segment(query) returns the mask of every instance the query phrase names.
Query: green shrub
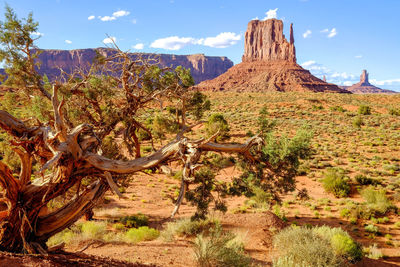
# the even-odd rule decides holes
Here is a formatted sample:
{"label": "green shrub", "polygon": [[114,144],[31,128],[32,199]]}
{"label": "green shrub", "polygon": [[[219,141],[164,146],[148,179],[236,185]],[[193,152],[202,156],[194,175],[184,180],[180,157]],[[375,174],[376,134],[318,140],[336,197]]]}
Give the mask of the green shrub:
{"label": "green shrub", "polygon": [[103,222],[100,222],[89,221],[85,222],[80,225],[81,231],[83,235],[86,239],[101,239],[102,237],[106,232],[107,224]]}
{"label": "green shrub", "polygon": [[345,112],[346,111],[343,107],[339,106],[332,106],[334,107],[330,107],[331,112],[332,111]]}
{"label": "green shrub", "polygon": [[221,227],[218,227],[211,231],[209,236],[207,237],[201,234],[197,236],[195,240],[194,247],[195,258],[199,267],[205,267],[218,266],[229,267],[241,267],[250,266],[251,259],[244,254],[244,248],[243,244],[239,243],[235,240],[235,235],[231,233],[223,233]]}
{"label": "green shrub", "polygon": [[148,226],[141,226],[143,227],[129,229],[125,234],[125,236],[128,242],[137,243],[143,241],[148,241],[156,239],[160,234],[159,231],[153,228],[149,228]]}
{"label": "green shrub", "polygon": [[359,128],[361,128],[362,125],[364,125],[364,121],[363,121],[362,117],[358,116],[354,118],[352,123],[354,127]]}
{"label": "green shrub", "polygon": [[373,187],[368,187],[361,191],[362,196],[366,201],[367,208],[377,215],[384,215],[389,209],[393,207],[392,203],[388,200],[384,191],[378,191],[373,189]]}
{"label": "green shrub", "polygon": [[358,184],[363,185],[374,185],[378,184],[377,180],[374,179],[361,174],[359,174],[355,176],[355,180]]}
{"label": "green shrub", "polygon": [[336,255],[331,246],[330,242],[313,231],[312,229],[303,227],[288,227],[274,236],[273,243],[274,247],[279,251],[281,255],[273,261],[273,267],[282,267],[313,266],[336,267],[343,266],[344,262],[341,258]]}
{"label": "green shrub", "polygon": [[360,105],[358,109],[358,114],[363,115],[371,115],[371,107],[366,105]]}
{"label": "green shrub", "polygon": [[230,138],[229,132],[230,130],[228,124],[223,115],[218,113],[214,113],[209,117],[207,122],[206,125],[206,130],[209,136],[211,136],[217,132],[219,131],[219,136],[215,140],[220,141],[225,140]]}
{"label": "green shrub", "polygon": [[383,257],[383,253],[381,251],[378,247],[377,244],[373,244],[365,250],[366,254],[367,257],[373,259],[379,259]]}
{"label": "green shrub", "polygon": [[368,224],[370,225],[365,226],[364,230],[365,228],[365,232],[366,231],[370,233],[376,234],[379,233],[379,228],[376,226],[372,224]]}
{"label": "green shrub", "polygon": [[347,233],[343,234],[342,233],[338,234],[335,234],[331,239],[331,244],[336,253],[341,256],[352,262],[358,261],[362,259],[363,253],[360,245],[353,240]]}
{"label": "green shrub", "polygon": [[348,180],[344,175],[343,171],[333,168],[331,168],[327,170],[328,171],[324,174],[323,185],[324,189],[328,192],[332,193],[337,197],[347,197],[350,191],[350,185],[348,184]]}
{"label": "green shrub", "polygon": [[201,233],[206,232],[206,233],[212,229],[219,227],[220,223],[219,221],[214,219],[196,220],[191,221],[188,217],[184,219],[181,219],[174,222],[169,222],[166,227],[161,233],[161,237],[166,241],[173,241],[175,236],[194,236]]}
{"label": "green shrub", "polygon": [[137,228],[143,226],[148,226],[148,218],[147,216],[140,213],[139,214],[128,216],[123,217],[119,219],[119,222],[123,224],[125,227],[130,228]]}

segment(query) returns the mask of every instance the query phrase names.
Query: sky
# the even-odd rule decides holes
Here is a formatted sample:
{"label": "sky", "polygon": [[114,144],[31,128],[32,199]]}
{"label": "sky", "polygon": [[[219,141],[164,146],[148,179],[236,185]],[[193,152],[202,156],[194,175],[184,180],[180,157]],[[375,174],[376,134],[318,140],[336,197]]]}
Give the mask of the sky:
{"label": "sky", "polygon": [[7,3],[21,19],[33,11],[33,17],[39,23],[37,47],[45,49],[71,49],[92,48],[110,46],[111,38],[123,51],[177,54],[193,54],[202,53],[208,56],[226,56],[236,64],[240,63],[244,48],[244,36],[249,20],[256,19],[277,18],[284,21],[284,33],[288,38],[290,22],[294,24],[294,35],[298,63],[318,77],[326,75],[327,81],[342,85],[350,85],[359,81],[359,77],[363,69],[368,70],[371,83],[382,88],[400,91],[400,0],[203,0],[199,1],[189,0],[107,0],[11,0],[0,2],[0,20],[4,20],[4,8]]}

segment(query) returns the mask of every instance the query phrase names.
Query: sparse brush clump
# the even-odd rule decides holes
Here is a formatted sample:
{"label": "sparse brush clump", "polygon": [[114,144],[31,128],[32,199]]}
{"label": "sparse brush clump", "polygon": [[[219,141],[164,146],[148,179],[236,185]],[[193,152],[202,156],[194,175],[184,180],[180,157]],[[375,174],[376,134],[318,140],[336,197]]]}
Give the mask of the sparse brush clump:
{"label": "sparse brush clump", "polygon": [[363,115],[371,115],[371,107],[366,105],[360,105],[358,109],[358,114]]}
{"label": "sparse brush clump", "polygon": [[392,203],[390,202],[386,196],[385,192],[381,190],[380,191],[376,190],[375,191],[373,187],[368,187],[361,191],[361,194],[363,198],[364,198],[366,202],[366,206],[371,214],[372,215],[377,215],[377,216],[386,214],[387,211],[393,207]]}
{"label": "sparse brush clump", "polygon": [[219,134],[216,139],[217,141],[221,141],[226,140],[230,138],[229,131],[230,131],[228,123],[222,114],[218,113],[214,113],[209,117],[207,122],[206,125],[206,130],[209,136],[211,136],[219,131]]}
{"label": "sparse brush clump", "polygon": [[350,192],[350,186],[348,182],[349,179],[346,177],[343,170],[335,168],[330,168],[325,172],[324,177],[322,181],[324,188],[327,192],[333,193],[336,197],[347,197]]}
{"label": "sparse brush clump", "polygon": [[184,219],[181,219],[173,222],[169,222],[161,233],[161,237],[166,241],[173,241],[176,236],[184,236],[191,237],[201,233],[206,232],[206,233],[212,229],[216,228],[220,226],[220,222],[218,220],[214,219],[196,220],[192,220],[188,218]]}
{"label": "sparse brush clump", "polygon": [[123,217],[118,220],[118,222],[122,224],[127,228],[137,228],[143,226],[148,226],[148,218],[147,216],[140,213],[139,214],[128,216]]}
{"label": "sparse brush clump", "polygon": [[127,241],[134,243],[137,243],[143,241],[149,241],[158,238],[159,234],[161,233],[157,230],[146,226],[141,226],[143,227],[129,229],[125,234]]}
{"label": "sparse brush clump", "polygon": [[377,180],[366,176],[362,174],[359,174],[354,177],[354,178],[357,183],[361,185],[377,185],[378,183],[378,181]]}
{"label": "sparse brush clump", "polygon": [[194,253],[197,264],[201,267],[243,267],[250,266],[251,260],[249,257],[244,254],[244,245],[235,240],[235,234],[228,232],[223,232],[221,227],[217,227],[211,231],[208,236],[201,234],[196,237],[194,244]]}
{"label": "sparse brush clump", "polygon": [[283,230],[274,237],[273,243],[275,248],[278,249],[281,255],[273,261],[273,266],[280,267],[315,266],[325,267],[326,266],[346,266],[351,262],[355,262],[361,260],[362,256],[362,251],[361,246],[352,239],[346,232],[339,228],[331,228],[326,226],[313,228],[298,227],[294,226]]}
{"label": "sparse brush clump", "polygon": [[354,118],[353,122],[353,126],[357,128],[361,128],[362,125],[364,125],[364,122],[361,116],[358,116]]}

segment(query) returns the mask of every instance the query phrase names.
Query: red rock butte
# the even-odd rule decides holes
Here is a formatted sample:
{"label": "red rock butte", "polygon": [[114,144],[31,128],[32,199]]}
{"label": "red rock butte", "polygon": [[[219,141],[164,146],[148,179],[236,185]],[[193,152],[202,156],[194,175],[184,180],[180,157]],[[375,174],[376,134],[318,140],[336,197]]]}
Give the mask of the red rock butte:
{"label": "red rock butte", "polygon": [[389,90],[379,88],[369,83],[369,75],[367,71],[368,70],[363,70],[361,75],[360,76],[360,82],[357,83],[345,88],[347,90],[353,93],[358,94],[396,94],[397,92]]}
{"label": "red rock butte", "polygon": [[280,91],[287,92],[291,91],[304,92],[320,92],[349,93],[349,92],[333,84],[328,83],[316,77],[296,63],[296,52],[294,43],[293,28],[293,23],[290,27],[290,38],[288,43],[283,32],[283,21],[275,19],[270,19],[265,21],[255,20],[249,21],[245,37],[245,47],[242,62],[232,67],[226,72],[214,79],[201,82],[201,83],[194,87],[199,90],[223,91],[252,92],[257,92]]}

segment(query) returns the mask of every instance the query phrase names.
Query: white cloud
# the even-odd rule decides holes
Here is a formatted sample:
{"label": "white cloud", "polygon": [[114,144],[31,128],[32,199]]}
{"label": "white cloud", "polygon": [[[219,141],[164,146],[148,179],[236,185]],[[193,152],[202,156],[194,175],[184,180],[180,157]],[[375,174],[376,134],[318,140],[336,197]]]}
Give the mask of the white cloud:
{"label": "white cloud", "polygon": [[130,21],[134,24],[138,23],[137,22],[137,19],[133,19]]}
{"label": "white cloud", "polygon": [[370,81],[371,83],[379,86],[396,85],[400,87],[400,78],[396,79],[381,80],[379,81],[375,79],[371,79]]}
{"label": "white cloud", "polygon": [[137,50],[142,50],[144,48],[144,44],[143,43],[139,43],[131,47]]}
{"label": "white cloud", "polygon": [[217,48],[225,48],[233,45],[237,43],[241,38],[240,34],[236,34],[232,32],[224,32],[219,34],[215,37],[208,37],[204,39],[200,39],[197,43],[206,46]]}
{"label": "white cloud", "polygon": [[150,47],[155,48],[160,48],[170,50],[179,50],[189,44],[195,44],[196,42],[197,41],[193,38],[189,37],[184,37],[173,36],[169,37],[158,39],[151,43]]}
{"label": "white cloud", "polygon": [[250,19],[253,20],[259,20],[258,16],[255,16],[257,17]]}
{"label": "white cloud", "polygon": [[303,67],[309,70],[314,75],[322,79],[325,75],[328,82],[340,85],[351,85],[357,82],[358,82],[358,77],[352,74],[351,74],[344,72],[337,72],[333,71],[325,66],[322,65],[313,60],[312,60],[304,62],[300,65]]}
{"label": "white cloud", "polygon": [[117,40],[116,37],[108,37],[104,39],[103,42],[105,44],[113,44],[115,42],[116,44]]}
{"label": "white cloud", "polygon": [[307,38],[311,36],[312,32],[311,30],[307,30],[304,34],[303,32],[303,38]]}
{"label": "white cloud", "polygon": [[31,34],[35,36],[41,37],[39,36],[44,36],[44,34],[39,32],[32,32]]}
{"label": "white cloud", "polygon": [[73,44],[71,43],[73,42],[67,39],[66,41],[65,39],[65,43],[69,44]]}
{"label": "white cloud", "polygon": [[336,28],[333,28],[330,32],[327,37],[330,38],[331,38],[337,35],[337,31]]}
{"label": "white cloud", "polygon": [[184,37],[172,36],[164,38],[158,39],[151,43],[150,47],[155,48],[160,48],[170,50],[179,50],[188,45],[201,45],[216,48],[225,48],[233,45],[237,43],[241,38],[241,34],[236,34],[232,32],[223,32],[214,37],[209,37],[197,39],[192,37]]}
{"label": "white cloud", "polygon": [[94,17],[96,16],[92,15],[88,17],[88,20],[92,20],[96,18]]}
{"label": "white cloud", "polygon": [[363,57],[363,55],[356,55],[355,58],[359,59]]}
{"label": "white cloud", "polygon": [[[113,13],[112,16],[98,16],[98,18],[102,21],[113,21],[120,17],[127,16],[131,13],[130,12],[125,10],[120,10]],[[88,19],[90,18],[94,20],[94,16],[90,16]]]}
{"label": "white cloud", "polygon": [[277,18],[277,14],[278,8],[274,9],[272,9],[268,10],[265,14],[266,14],[266,18],[265,16],[264,20],[275,18],[275,19]]}
{"label": "white cloud", "polygon": [[99,18],[101,19],[99,20],[104,21],[111,21],[116,20],[116,17],[110,16],[104,16]]}
{"label": "white cloud", "polygon": [[329,29],[325,28],[327,29],[324,29],[319,32],[324,33],[330,32],[329,31]]}
{"label": "white cloud", "polygon": [[129,11],[121,10],[119,11],[117,11],[113,13],[113,17],[120,17],[129,15],[130,13]]}

